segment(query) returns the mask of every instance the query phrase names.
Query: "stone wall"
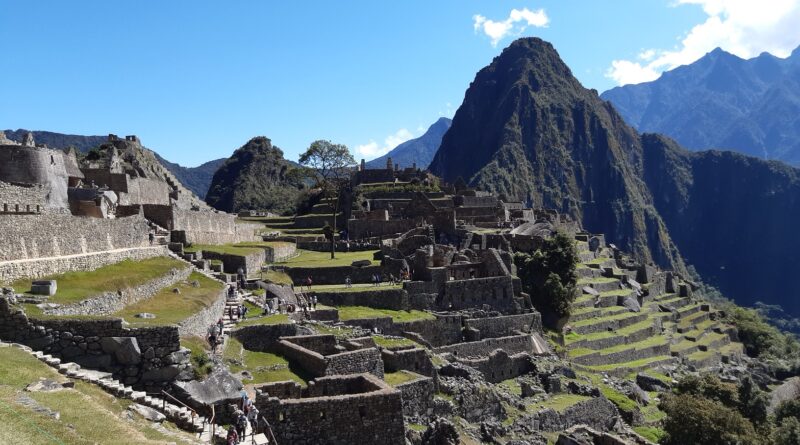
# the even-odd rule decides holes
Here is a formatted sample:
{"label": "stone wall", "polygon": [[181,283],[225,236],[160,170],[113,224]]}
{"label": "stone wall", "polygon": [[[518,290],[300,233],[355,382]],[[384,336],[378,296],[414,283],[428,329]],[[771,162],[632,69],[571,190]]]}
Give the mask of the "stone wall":
{"label": "stone wall", "polygon": [[350,276],[352,283],[372,283],[372,277],[376,274],[383,274],[384,270],[381,266],[368,266],[364,267],[342,266],[333,266],[329,267],[285,267],[285,271],[295,283],[299,283],[311,275],[314,284],[344,284],[346,277]]}
{"label": "stone wall", "polygon": [[291,362],[298,365],[311,375],[317,376],[368,373],[382,378],[384,373],[383,363],[381,359],[380,351],[373,347],[360,348],[360,345],[354,343],[348,346],[358,349],[341,352],[334,336],[330,335],[310,335],[306,336],[284,337],[273,346]]}
{"label": "stone wall", "polygon": [[125,205],[149,204],[162,205],[169,205],[171,188],[168,184],[162,181],[158,180],[136,177],[132,178],[127,176],[127,193],[120,193],[120,204]]}
{"label": "stone wall", "polygon": [[494,338],[507,336],[515,334],[519,332],[535,332],[542,333],[541,315],[537,312],[532,313],[495,317],[468,319],[464,320],[464,325],[467,330],[473,330],[477,331],[477,336],[471,339],[478,340],[486,338]]}
{"label": "stone wall", "polygon": [[63,320],[57,319],[39,320],[29,319],[24,312],[11,307],[7,298],[0,296],[0,339],[23,343],[33,348],[59,357],[64,361],[72,361],[88,368],[112,372],[116,378],[127,384],[144,385],[169,383],[182,373],[188,375],[190,368],[186,351],[180,348],[178,328],[174,326],[138,328],[123,328],[121,319],[97,320]]}
{"label": "stone wall", "polygon": [[240,327],[232,331],[231,335],[241,342],[245,349],[260,352],[268,352],[273,350],[281,337],[296,336],[298,333],[297,325],[293,324],[277,324],[275,325],[257,325]]}
{"label": "stone wall", "polygon": [[280,243],[265,248],[265,262],[278,262],[283,261],[292,257],[296,254],[297,248],[295,244],[291,243]]}
{"label": "stone wall", "polygon": [[434,379],[429,377],[422,377],[396,386],[402,395],[403,416],[423,416],[427,414],[432,407],[435,390],[435,386]]}
{"label": "stone wall", "polygon": [[11,184],[0,180],[0,213],[40,213],[44,211],[48,211],[45,185],[39,184]]}
{"label": "stone wall", "polygon": [[456,310],[479,307],[486,305],[501,311],[516,310],[516,304],[514,298],[514,289],[512,277],[508,276],[479,278],[467,280],[454,280],[445,282],[445,290],[438,307],[444,310]]}
{"label": "stone wall", "polygon": [[484,376],[485,380],[492,383],[496,383],[530,373],[530,372],[536,370],[530,355],[525,352],[509,355],[505,350],[495,350],[486,357],[475,359],[458,359],[458,361],[480,371]]}
{"label": "stone wall", "polygon": [[[409,300],[408,293],[402,289],[389,289],[377,287],[378,288],[363,291],[351,292],[321,292],[317,291],[313,292],[317,297],[319,303],[331,306],[364,306],[378,309],[405,310],[409,310]],[[316,284],[316,276],[313,278]]]}
{"label": "stone wall", "polygon": [[609,431],[618,420],[619,416],[616,407],[604,397],[597,397],[583,401],[571,406],[560,412],[550,409],[537,412],[535,424],[538,425],[538,429],[545,431],[561,431],[579,424],[584,424],[601,431]]}
{"label": "stone wall", "polygon": [[352,219],[347,221],[348,232],[350,239],[357,240],[357,239],[381,236],[392,235],[400,233],[404,233],[414,228],[418,225],[417,221],[410,219],[382,221]]}
{"label": "stone wall", "polygon": [[104,251],[48,258],[11,261],[0,261],[0,282],[10,283],[23,278],[33,279],[73,271],[89,271],[128,259],[133,260],[140,260],[160,256],[168,256],[167,246],[152,246],[110,251]]}
{"label": "stone wall", "polygon": [[450,353],[457,357],[478,357],[487,356],[496,349],[501,349],[510,354],[516,354],[521,352],[525,352],[529,353],[533,352],[533,340],[529,334],[487,339],[479,341],[462,343],[434,348],[436,353]]}
{"label": "stone wall", "polygon": [[431,346],[441,346],[461,342],[463,337],[462,332],[462,317],[458,315],[435,314],[436,320],[419,320],[401,323],[397,323],[398,329],[402,332],[413,332],[418,334],[426,340]]}
{"label": "stone wall", "polygon": [[161,276],[132,288],[121,289],[114,292],[106,292],[102,294],[89,297],[79,302],[44,311],[48,315],[110,315],[142,300],[150,298],[163,289],[188,278],[193,269],[187,266],[181,269],[172,269]]}
{"label": "stone wall", "polygon": [[139,216],[113,219],[103,219],[84,217],[78,217],[62,214],[42,214],[38,215],[0,215],[0,232],[6,242],[0,244],[0,261],[27,259],[79,254],[135,247],[144,247],[149,245],[148,235],[149,229],[145,219]]}
{"label": "stone wall", "polygon": [[227,295],[227,288],[223,288],[220,292],[218,297],[212,304],[179,323],[178,326],[180,336],[197,336],[203,338],[207,335],[209,326],[217,322],[225,307]]}
{"label": "stone wall", "polygon": [[384,365],[386,371],[393,372],[404,370],[411,371],[425,376],[432,377],[436,375],[436,369],[424,348],[413,348],[396,350],[382,349],[381,354]]}
{"label": "stone wall", "polygon": [[68,209],[67,188],[69,175],[67,165],[70,161],[69,156],[59,150],[18,145],[0,146],[0,180],[7,183],[28,184],[41,184],[45,191],[46,207]]}
{"label": "stone wall", "polygon": [[368,373],[383,379],[384,373],[384,368],[380,351],[375,348],[366,348],[362,349],[331,355],[325,357],[327,364],[325,371],[325,375],[342,375],[364,373]]}
{"label": "stone wall", "polygon": [[257,393],[255,405],[271,425],[278,443],[298,445],[317,445],[321,444],[336,445],[368,444],[373,445],[402,445],[406,442],[403,422],[401,392],[368,375],[346,377],[340,376],[326,378],[342,380],[368,379],[374,390],[364,393],[283,400],[263,394]]}
{"label": "stone wall", "polygon": [[243,269],[245,276],[259,272],[262,266],[265,262],[266,254],[264,250],[259,249],[258,251],[247,255],[237,255],[221,253],[208,250],[203,250],[203,258],[209,260],[219,260],[223,262],[224,272],[233,274],[237,273],[239,268]]}
{"label": "stone wall", "polygon": [[250,223],[237,223],[235,215],[220,212],[187,210],[179,208],[173,205],[142,205],[145,217],[155,222],[162,227],[175,232],[173,241],[187,243],[210,244],[227,244],[251,241],[261,241],[261,237],[256,235],[256,230],[263,229],[262,225]]}

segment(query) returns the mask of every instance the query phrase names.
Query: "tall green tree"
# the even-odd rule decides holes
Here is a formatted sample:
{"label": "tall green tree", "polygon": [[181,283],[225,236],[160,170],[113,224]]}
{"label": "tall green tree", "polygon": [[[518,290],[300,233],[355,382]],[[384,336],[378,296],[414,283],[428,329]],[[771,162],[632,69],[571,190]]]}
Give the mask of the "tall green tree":
{"label": "tall green tree", "polygon": [[312,143],[299,159],[300,164],[308,168],[308,172],[315,181],[315,186],[321,190],[321,196],[333,199],[333,227],[329,237],[331,248],[331,259],[335,258],[335,230],[337,226],[336,221],[337,215],[340,209],[341,194],[343,189],[349,184],[349,173],[357,163],[346,145],[333,143],[326,140],[317,140]]}
{"label": "tall green tree", "polygon": [[532,254],[518,253],[514,255],[514,261],[525,292],[530,294],[533,305],[544,314],[554,314],[558,319],[569,314],[570,305],[576,296],[576,266],[579,260],[574,242],[566,235],[558,232],[553,238],[545,240],[540,248]]}

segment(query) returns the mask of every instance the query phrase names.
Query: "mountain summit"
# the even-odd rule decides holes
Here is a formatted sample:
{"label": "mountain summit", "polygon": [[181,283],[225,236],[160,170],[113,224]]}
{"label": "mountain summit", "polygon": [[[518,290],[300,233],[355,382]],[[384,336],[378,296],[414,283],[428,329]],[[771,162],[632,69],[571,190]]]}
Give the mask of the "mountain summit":
{"label": "mountain summit", "polygon": [[787,58],[782,59],[765,52],[754,58],[745,60],[718,48],[691,64],[668,71],[655,81],[613,88],[601,96],[615,105],[627,122],[643,132],[658,132],[671,136],[686,147],[695,150],[714,148],[728,149],[765,159],[781,160],[796,166],[800,165],[800,121],[797,117],[800,112],[800,47]]}
{"label": "mountain summit", "polygon": [[429,169],[451,183],[460,177],[477,187],[503,194],[509,199],[530,200],[537,205],[554,208],[581,221],[586,230],[606,233],[608,240],[644,259],[685,272],[685,261],[695,267],[701,276],[741,303],[751,304],[758,300],[782,305],[796,314],[800,313],[800,290],[788,291],[782,281],[800,267],[800,240],[794,234],[793,224],[800,216],[800,170],[733,153],[714,151],[691,153],[664,135],[640,135],[624,121],[611,104],[578,83],[551,44],[534,37],[515,41],[475,76]]}

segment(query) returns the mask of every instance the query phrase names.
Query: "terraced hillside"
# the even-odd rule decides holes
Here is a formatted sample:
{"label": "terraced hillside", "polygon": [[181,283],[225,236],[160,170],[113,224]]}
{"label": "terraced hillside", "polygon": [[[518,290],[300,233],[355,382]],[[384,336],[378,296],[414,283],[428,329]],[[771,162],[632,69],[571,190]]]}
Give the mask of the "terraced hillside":
{"label": "terraced hillside", "polygon": [[576,240],[581,262],[577,269],[581,294],[574,302],[563,340],[570,361],[579,369],[623,377],[632,373],[680,362],[695,368],[709,367],[744,353],[742,344],[731,340],[736,338],[735,329],[723,321],[723,314],[714,310],[709,304],[692,297],[692,283],[686,282],[669,272],[657,272],[653,270],[626,268],[627,260],[613,247],[599,246],[597,240],[592,242],[594,250],[590,249],[590,235],[578,234]]}

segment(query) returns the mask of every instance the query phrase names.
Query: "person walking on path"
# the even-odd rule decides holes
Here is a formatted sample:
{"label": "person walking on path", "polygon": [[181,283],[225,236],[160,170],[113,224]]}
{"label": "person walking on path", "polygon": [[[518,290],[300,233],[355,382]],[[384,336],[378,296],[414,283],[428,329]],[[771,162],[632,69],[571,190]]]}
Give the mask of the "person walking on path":
{"label": "person walking on path", "polygon": [[251,428],[251,432],[253,436],[256,435],[257,431],[259,411],[256,407],[252,407],[248,413],[247,418],[250,424]]}
{"label": "person walking on path", "polygon": [[245,438],[246,430],[248,422],[247,418],[244,413],[240,413],[236,421],[236,432],[238,436],[238,439],[241,443]]}
{"label": "person walking on path", "polygon": [[232,425],[228,430],[227,437],[226,439],[227,445],[237,445],[239,442],[239,438],[236,429]]}

